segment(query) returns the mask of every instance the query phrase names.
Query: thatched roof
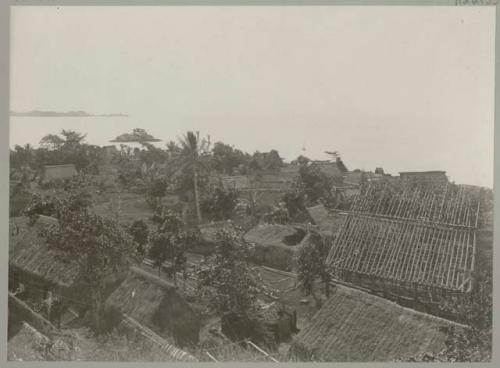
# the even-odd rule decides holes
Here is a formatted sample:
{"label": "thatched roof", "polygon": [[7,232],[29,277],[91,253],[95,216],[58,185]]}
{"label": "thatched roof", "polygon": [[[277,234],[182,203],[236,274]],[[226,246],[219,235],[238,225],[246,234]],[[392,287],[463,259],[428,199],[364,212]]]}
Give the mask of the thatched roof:
{"label": "thatched roof", "polygon": [[110,295],[105,304],[108,311],[114,311],[132,318],[139,323],[151,329],[163,337],[172,337],[181,344],[187,341],[194,342],[198,341],[199,323],[198,318],[189,305],[178,294],[174,285],[139,268],[132,267],[128,275],[121,285]]}
{"label": "thatched roof", "polygon": [[[244,239],[249,242],[255,243],[259,245],[268,246],[280,246],[288,248],[291,246],[300,244],[304,240],[307,233],[305,230],[296,228],[289,225],[267,224],[259,225],[251,229],[244,235]],[[297,244],[293,244],[295,240],[299,240]]]}
{"label": "thatched roof", "polygon": [[28,218],[23,217],[10,219],[11,226],[16,226],[19,231],[18,235],[11,231],[9,249],[9,265],[20,271],[34,275],[56,285],[63,287],[70,287],[76,280],[80,273],[80,267],[76,261],[68,261],[61,252],[51,249],[40,233],[46,226],[57,224],[57,219],[44,216],[40,216],[36,222],[30,227]]}
{"label": "thatched roof", "polygon": [[213,243],[215,243],[216,239],[216,233],[221,229],[227,228],[232,226],[230,222],[228,221],[219,221],[215,222],[212,222],[198,225],[198,228],[200,232],[201,237],[204,242]]}
{"label": "thatched roof", "polygon": [[322,203],[312,207],[307,208],[307,210],[311,219],[315,225],[319,226],[321,231],[332,235],[340,228],[344,220],[344,216],[337,214],[329,213]]}
{"label": "thatched roof", "polygon": [[342,178],[346,171],[344,170],[345,166],[344,166],[338,162],[326,161],[314,161],[313,160],[312,165],[317,166],[321,172],[322,172],[329,177],[335,177]]}
{"label": "thatched roof", "polygon": [[48,165],[44,166],[43,171],[43,180],[48,181],[56,179],[68,179],[73,177],[77,172],[74,164],[67,164],[65,165]]}
{"label": "thatched roof", "polygon": [[[70,350],[69,346],[61,339],[52,340],[37,330],[29,324],[23,321],[20,330],[9,340],[7,345],[8,355],[8,360],[21,361],[40,361],[49,359],[56,360],[65,360],[69,354]],[[48,356],[44,356],[43,347],[50,343],[53,346],[46,352]]]}
{"label": "thatched roof", "polygon": [[303,359],[310,359],[316,361],[334,361],[338,362],[359,361],[391,361],[395,359],[416,356],[426,352],[431,353],[437,353],[443,349],[446,337],[442,327],[453,326],[460,326],[451,322],[402,307],[397,304],[376,296],[357,290],[337,285],[331,297],[313,317],[309,324],[296,335],[292,344],[292,352]]}

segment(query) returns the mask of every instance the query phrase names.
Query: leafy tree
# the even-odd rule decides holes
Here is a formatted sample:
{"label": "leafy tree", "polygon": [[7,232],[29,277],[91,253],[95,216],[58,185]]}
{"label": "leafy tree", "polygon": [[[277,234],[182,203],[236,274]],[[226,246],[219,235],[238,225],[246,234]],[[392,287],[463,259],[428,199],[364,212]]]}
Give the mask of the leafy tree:
{"label": "leafy tree", "polygon": [[132,240],[115,220],[100,216],[80,206],[75,207],[62,205],[59,209],[59,222],[57,226],[51,226],[44,231],[49,247],[61,251],[68,260],[75,260],[83,270],[84,279],[90,290],[93,307],[95,328],[98,333],[102,332],[103,327],[102,323],[104,302],[105,298],[106,280],[118,272],[124,271],[134,253],[134,244]]}
{"label": "leafy tree", "polygon": [[300,182],[299,184],[304,192],[306,201],[310,204],[316,204],[321,199],[328,203],[332,201],[332,195],[331,191],[332,185],[332,180],[315,165],[310,165],[306,166],[304,165],[299,168],[300,178]]}
{"label": "leafy tree", "polygon": [[207,288],[210,292],[210,300],[211,304],[215,310],[221,313],[232,312],[240,316],[247,316],[254,311],[256,298],[260,290],[257,282],[250,269],[249,260],[252,250],[252,246],[244,240],[241,231],[235,228],[224,228],[217,231],[215,235],[216,241],[215,249],[213,255],[203,260],[198,266],[197,273],[200,288]]}
{"label": "leafy tree", "polygon": [[181,218],[174,212],[164,207],[159,208],[153,217],[153,221],[157,223],[157,230],[151,234],[151,247],[149,251],[149,256],[154,262],[160,276],[162,264],[167,260],[170,260],[174,283],[177,283],[176,273],[184,268],[187,260],[185,256],[185,252],[188,242],[189,237],[185,230],[185,225]]}
{"label": "leafy tree", "polygon": [[[244,167],[249,162],[250,156],[246,154],[241,151],[221,142],[216,142],[212,149],[212,153],[214,164],[214,169],[220,173],[229,175],[233,175],[240,167]],[[238,172],[241,174],[243,172]]]}
{"label": "leafy tree", "polygon": [[306,165],[310,163],[311,161],[308,157],[301,155],[299,155],[296,159],[291,162],[291,164],[296,165]]}
{"label": "leafy tree", "polygon": [[309,241],[303,246],[300,249],[297,256],[297,278],[306,296],[311,295],[314,299],[318,310],[321,306],[321,301],[316,293],[315,282],[319,279],[321,279],[324,285],[324,291],[326,296],[329,297],[329,286],[330,276],[325,262],[328,251],[328,247],[326,246],[318,233],[312,232],[309,235]]}
{"label": "leafy tree", "polygon": [[61,148],[64,143],[64,141],[60,136],[53,134],[49,134],[45,136],[39,142],[41,147],[44,148],[51,150],[57,150]]}
{"label": "leafy tree", "polygon": [[137,142],[141,143],[150,142],[156,142],[161,140],[155,138],[155,137],[148,133],[144,129],[140,128],[134,128],[131,133],[126,133],[122,134],[115,138],[112,142]]}
{"label": "leafy tree", "polygon": [[138,250],[140,254],[144,254],[144,248],[148,241],[149,234],[149,230],[148,226],[144,220],[135,220],[132,224],[128,230],[129,234],[131,235],[133,240],[138,244]]}
{"label": "leafy tree", "polygon": [[265,223],[274,224],[286,224],[290,223],[290,216],[287,208],[285,204],[286,203],[280,202],[277,206],[273,206],[273,208],[263,216],[263,220]]}
{"label": "leafy tree", "polygon": [[236,189],[232,188],[225,189],[222,185],[217,185],[215,186],[211,186],[204,194],[201,201],[201,205],[202,213],[208,216],[212,220],[218,221],[219,220],[225,220],[231,218],[233,214],[239,197],[239,193]]}

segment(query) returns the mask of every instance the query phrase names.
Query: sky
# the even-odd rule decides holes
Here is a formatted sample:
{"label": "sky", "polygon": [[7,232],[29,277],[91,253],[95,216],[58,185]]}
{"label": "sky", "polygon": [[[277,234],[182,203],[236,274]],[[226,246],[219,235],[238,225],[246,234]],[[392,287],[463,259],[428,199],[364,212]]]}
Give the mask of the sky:
{"label": "sky", "polygon": [[45,110],[60,111],[83,110],[94,114],[125,113],[129,118],[51,118],[52,124],[45,124],[46,118],[10,118],[10,144],[36,143],[54,127],[85,130],[89,143],[102,144],[133,127],[141,127],[164,141],[174,140],[188,130],[194,130],[249,152],[277,149],[285,159],[291,160],[302,154],[314,159],[326,159],[325,150],[338,151],[349,169],[373,170],[379,166],[393,175],[401,171],[446,170],[452,181],[493,187],[494,55],[495,7],[343,7],[339,6],[321,7],[195,7],[183,6],[161,7],[23,7],[11,9],[11,79],[10,110],[15,111]]}

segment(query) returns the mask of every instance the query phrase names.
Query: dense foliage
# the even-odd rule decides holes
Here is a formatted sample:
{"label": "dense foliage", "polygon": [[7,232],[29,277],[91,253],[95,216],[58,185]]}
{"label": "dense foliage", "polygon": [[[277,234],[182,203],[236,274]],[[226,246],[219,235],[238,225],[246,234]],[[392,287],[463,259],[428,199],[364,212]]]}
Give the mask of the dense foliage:
{"label": "dense foliage", "polygon": [[321,308],[321,301],[317,295],[315,285],[317,280],[321,280],[323,282],[325,295],[329,297],[329,283],[330,279],[328,270],[325,262],[328,252],[328,247],[319,234],[314,232],[310,232],[308,241],[300,249],[297,256],[297,279],[302,289],[306,296],[310,295],[314,298],[317,308]]}
{"label": "dense foliage", "polygon": [[152,259],[160,275],[164,262],[168,260],[170,263],[170,267],[169,271],[173,277],[175,284],[177,281],[176,273],[185,269],[186,261],[185,253],[192,240],[189,233],[185,232],[185,224],[179,215],[167,208],[161,206],[155,213],[153,220],[157,225],[157,229],[150,234],[150,247],[147,255]]}
{"label": "dense foliage", "polygon": [[206,219],[216,221],[229,219],[233,216],[237,202],[238,202],[239,192],[233,188],[225,188],[221,185],[213,185],[208,187],[203,194],[201,201],[201,210]]}
{"label": "dense foliage", "polygon": [[200,264],[197,273],[200,288],[208,287],[210,294],[211,304],[214,309],[221,313],[233,312],[239,315],[245,316],[252,312],[255,307],[256,297],[259,291],[258,284],[252,274],[250,267],[249,260],[253,249],[251,245],[244,240],[241,232],[236,228],[224,228],[217,231],[216,236],[216,245],[213,255],[203,260]]}
{"label": "dense foliage", "polygon": [[115,220],[97,215],[91,212],[86,205],[85,200],[80,197],[56,203],[56,216],[59,220],[57,225],[46,228],[44,234],[50,247],[56,249],[62,253],[66,259],[76,261],[80,266],[86,282],[90,290],[93,303],[94,321],[94,326],[97,332],[101,332],[103,326],[102,322],[105,291],[108,280],[119,272],[125,271],[130,260],[135,255],[134,242]]}

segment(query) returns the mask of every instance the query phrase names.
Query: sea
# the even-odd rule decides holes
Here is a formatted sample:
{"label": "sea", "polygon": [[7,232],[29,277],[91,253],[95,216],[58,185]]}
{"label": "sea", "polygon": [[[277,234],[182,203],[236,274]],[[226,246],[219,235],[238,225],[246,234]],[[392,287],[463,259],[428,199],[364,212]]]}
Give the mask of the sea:
{"label": "sea", "polygon": [[[16,145],[22,145],[29,144],[37,148],[41,139],[48,134],[58,134],[63,130],[73,130],[85,134],[87,143],[101,146],[112,145],[120,146],[120,143],[109,142],[121,134],[126,133],[131,133],[133,129],[139,127],[136,120],[128,117],[45,117],[21,116],[11,116],[9,127],[9,145],[12,149]],[[152,143],[157,146],[164,146],[166,142],[162,141]],[[136,143],[126,143],[129,147],[141,146]],[[175,139],[174,136],[169,139]]]}

